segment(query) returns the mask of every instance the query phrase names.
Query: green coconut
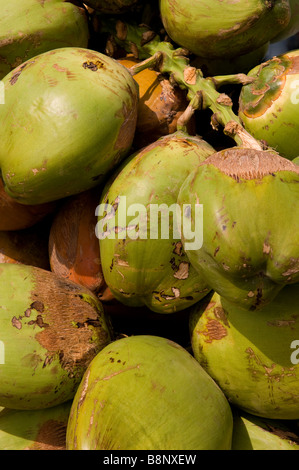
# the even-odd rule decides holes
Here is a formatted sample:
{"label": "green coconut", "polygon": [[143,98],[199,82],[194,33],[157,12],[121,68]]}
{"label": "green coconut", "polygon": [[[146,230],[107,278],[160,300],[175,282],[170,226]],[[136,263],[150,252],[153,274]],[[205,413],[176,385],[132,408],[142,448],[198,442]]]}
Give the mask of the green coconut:
{"label": "green coconut", "polygon": [[52,407],[72,399],[88,365],[93,358],[110,340],[110,331],[100,302],[90,291],[70,281],[62,279],[51,272],[36,267],[18,264],[2,263],[0,267],[0,353],[0,406],[22,410],[32,410]]}
{"label": "green coconut", "polygon": [[50,408],[39,410],[14,410],[4,408],[0,413],[0,450],[65,450],[66,432],[67,426],[72,400],[67,402]]}
{"label": "green coconut", "polygon": [[87,47],[89,38],[89,33],[86,15],[83,8],[79,8],[70,2],[66,2],[62,0],[0,0],[0,8],[1,12],[0,23],[0,79],[22,63],[36,55],[56,48],[65,47]]}
{"label": "green coconut", "polygon": [[281,41],[282,41],[297,34],[299,30],[299,0],[288,0],[291,10],[291,17],[289,22],[287,26],[276,36],[270,41],[273,43]]}
{"label": "green coconut", "polygon": [[282,156],[291,160],[298,156],[299,151],[296,143],[299,129],[298,105],[299,101],[299,50],[295,50],[273,58],[253,68],[247,75],[254,78],[253,82],[242,87],[239,100],[239,116],[245,128],[258,140],[262,140],[269,146],[273,148]]}
{"label": "green coconut", "polygon": [[[134,306],[145,305],[153,311],[161,313],[170,313],[187,308],[206,295],[210,290],[209,286],[191,265],[182,246],[180,233],[178,229],[179,216],[176,201],[181,185],[190,172],[201,162],[215,151],[210,145],[198,137],[189,136],[182,131],[164,137],[135,153],[125,161],[105,187],[98,210],[97,236],[100,240],[101,263],[105,281],[116,299],[127,305]],[[197,234],[194,234],[195,244]]]}
{"label": "green coconut", "polygon": [[[274,152],[235,147],[218,152],[208,158],[195,169],[184,182],[179,193],[178,202],[181,208],[185,204],[190,204],[191,209],[185,216],[193,225],[196,221],[195,204],[201,204],[203,208],[203,242],[199,249],[186,249],[189,260],[198,272],[203,274],[211,288],[230,301],[251,310],[258,310],[271,301],[285,285],[299,282],[299,246],[298,242],[299,224],[299,168],[289,160],[281,157]],[[182,230],[182,241],[185,248],[185,236]]]}
{"label": "green coconut", "polygon": [[299,437],[287,427],[284,421],[274,420],[259,417],[234,409],[233,414],[234,424],[233,429],[232,450],[299,450]]}
{"label": "green coconut", "polygon": [[143,335],[123,338],[115,341],[102,350],[90,364],[78,389],[72,405],[67,430],[67,450],[227,450],[231,448],[232,428],[232,413],[227,400],[219,388],[189,352],[176,343],[158,336]]}
{"label": "green coconut", "polygon": [[108,172],[117,165],[130,149],[134,135],[137,117],[138,87],[127,68],[115,60],[101,53],[83,48],[69,47],[48,51],[33,58],[16,68],[3,79],[5,95],[5,105],[0,106],[0,165],[5,188],[9,195],[24,204],[38,204],[63,198],[86,190],[99,184]]}
{"label": "green coconut", "polygon": [[168,34],[174,42],[188,49],[199,57],[218,59],[238,57],[251,52],[261,47],[268,42],[287,27],[291,18],[291,9],[289,1],[281,0],[274,1],[262,0],[253,0],[247,1],[237,0],[233,1],[229,0],[196,0],[191,3],[187,0],[179,0],[175,2],[168,0],[160,0],[161,19]]}
{"label": "green coconut", "polygon": [[218,384],[230,402],[246,412],[261,417],[272,419],[294,420],[299,418],[299,364],[298,356],[299,342],[299,283],[285,287],[272,302],[263,308],[258,315],[233,304],[222,298],[217,293],[209,294],[209,299],[198,303],[192,310],[190,317],[190,331],[192,347],[194,356],[206,371]]}

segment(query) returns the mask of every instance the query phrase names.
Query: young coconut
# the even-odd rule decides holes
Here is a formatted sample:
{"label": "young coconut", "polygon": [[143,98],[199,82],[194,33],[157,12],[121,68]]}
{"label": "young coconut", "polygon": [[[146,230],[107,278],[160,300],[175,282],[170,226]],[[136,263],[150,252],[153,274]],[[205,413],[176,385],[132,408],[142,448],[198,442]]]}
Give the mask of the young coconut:
{"label": "young coconut", "polygon": [[289,1],[279,0],[272,2],[265,0],[236,1],[226,0],[196,0],[191,3],[187,0],[177,0],[174,8],[172,0],[160,0],[161,19],[168,34],[174,42],[186,48],[201,58],[215,59],[232,58],[249,53],[263,46],[288,26],[291,16],[291,9]]}
{"label": "young coconut", "polygon": [[7,194],[4,188],[2,179],[0,177],[0,231],[17,231],[32,227],[57,209],[58,203],[59,202],[55,201],[43,204],[30,205],[25,205],[18,202]]}
{"label": "young coconut", "polygon": [[[134,137],[133,146],[136,150],[152,143],[162,136],[174,133],[177,129],[177,124],[188,104],[186,96],[186,92],[177,86],[172,86],[169,80],[160,73],[150,69],[145,69],[133,76],[139,87],[139,97],[138,112],[135,136]],[[129,57],[124,59],[118,61],[129,69],[139,62]],[[195,124],[193,118],[188,123],[187,129],[189,133],[195,134]]]}
{"label": "young coconut", "polygon": [[34,266],[50,271],[50,265],[48,247],[48,243],[50,227],[50,221],[45,220],[27,229],[11,231],[0,231],[0,263],[16,263]]}
{"label": "young coconut", "polygon": [[[179,193],[178,202],[181,208],[186,204],[190,204],[191,210],[183,215],[193,226],[196,221],[195,210],[196,204],[203,204],[203,243],[199,249],[185,249],[193,267],[205,278],[208,285],[223,297],[238,305],[251,310],[258,310],[271,301],[285,285],[299,282],[299,245],[298,241],[299,225],[299,166],[269,150],[265,151],[251,148],[234,147],[214,154],[201,163],[185,180]],[[186,241],[182,230],[183,247]]]}
{"label": "young coconut", "polygon": [[210,287],[190,264],[182,245],[178,226],[179,222],[176,201],[181,185],[190,172],[201,162],[210,155],[214,153],[214,149],[207,143],[196,136],[190,136],[184,132],[179,131],[168,136],[162,137],[152,144],[138,151],[125,161],[104,188],[98,211],[97,235],[100,241],[100,251],[102,268],[105,280],[115,298],[126,305],[137,306],[145,305],[152,310],[159,313],[170,313],[184,309],[198,301],[210,291]]}
{"label": "young coconut", "polygon": [[89,33],[87,19],[83,8],[79,8],[70,2],[62,0],[46,0],[42,1],[38,0],[0,0],[1,17],[0,20],[0,80],[12,70],[27,60],[37,55],[50,50],[63,47],[87,47],[89,37]]}
{"label": "young coconut", "polygon": [[293,349],[293,342],[299,339],[299,283],[285,287],[272,302],[263,308],[258,316],[249,311],[229,302],[215,293],[209,295],[207,300],[198,303],[192,310],[190,317],[190,329],[192,349],[195,357],[206,371],[218,384],[228,399],[230,403],[251,414],[262,417],[272,419],[294,420],[299,418],[299,367],[297,357],[299,352]]}
{"label": "young coconut", "polygon": [[4,408],[0,413],[0,450],[66,450],[66,434],[67,426],[72,400],[50,408],[39,410],[16,410]]}
{"label": "young coconut", "polygon": [[232,450],[299,450],[299,437],[287,427],[287,423],[285,421],[266,419],[249,414],[238,409],[233,409],[233,418],[234,420],[232,446]]}
{"label": "young coconut", "polygon": [[295,50],[273,58],[253,68],[247,75],[255,79],[252,82],[242,87],[239,100],[239,116],[242,121],[245,128],[257,139],[265,141],[267,145],[273,148],[282,156],[291,160],[298,156],[299,152],[297,142],[299,127],[299,115],[298,111],[299,101],[299,50]]}
{"label": "young coconut", "polygon": [[127,69],[115,60],[98,52],[81,48],[69,47],[50,51],[35,57],[15,69],[3,79],[5,90],[5,105],[0,106],[0,165],[5,188],[9,195],[24,204],[39,204],[60,199],[89,189],[101,183],[107,173],[113,169],[125,156],[129,151],[133,140],[137,118],[138,86]]}
{"label": "young coconut", "polygon": [[72,399],[88,365],[93,358],[110,340],[110,331],[100,302],[90,291],[81,286],[58,277],[53,273],[36,267],[18,264],[2,263],[0,269],[0,302],[1,306],[0,325],[1,352],[0,375],[0,406],[23,410],[36,410],[55,406]]}
{"label": "young coconut", "polygon": [[293,36],[297,34],[299,30],[299,0],[288,0],[289,2],[290,7],[291,11],[291,15],[290,20],[286,28],[285,28],[277,35],[270,41],[273,43],[281,41],[282,41]]}
{"label": "young coconut", "polygon": [[101,295],[106,288],[106,284],[103,275],[100,258],[99,242],[95,232],[97,218],[95,214],[99,201],[99,195],[100,189],[97,187],[68,198],[57,212],[50,229],[49,238],[49,257],[51,269],[55,274],[84,286],[90,290],[96,295]]}
{"label": "young coconut", "polygon": [[67,450],[227,450],[231,449],[232,429],[232,413],[226,398],[216,384],[192,356],[178,344],[165,338],[147,335],[139,335],[116,340],[101,351],[93,360],[87,370],[74,398],[67,428]]}
{"label": "young coconut", "polygon": [[[167,73],[184,89],[188,89],[189,109],[208,109],[212,112],[211,123],[213,128],[218,129],[221,125],[225,134],[233,138],[237,146],[214,154],[199,164],[182,185],[177,201],[184,216],[181,225],[181,236],[188,258],[193,266],[212,288],[232,301],[254,310],[271,301],[283,286],[299,281],[299,246],[296,237],[299,221],[298,187],[299,175],[298,166],[271,150],[265,151],[264,145],[253,137],[242,125],[239,118],[233,111],[233,103],[229,96],[216,90],[222,85],[246,83],[254,79],[241,74],[204,78],[202,71],[190,66],[185,51],[181,48],[174,50],[169,43],[160,41],[155,37],[143,46],[141,31],[124,23],[121,28],[117,22],[109,28],[116,40],[128,47],[131,42],[136,45],[138,52],[150,55],[142,63],[133,67],[132,73],[137,74],[142,70],[151,66],[157,67],[161,73]],[[198,221],[202,226],[203,242],[197,247],[186,247],[187,238],[183,226],[189,226],[194,231]],[[287,7],[287,2],[258,3],[268,11]],[[237,6],[221,2],[229,8],[233,8],[242,15],[240,1]],[[203,207],[203,221],[195,216],[198,206]],[[171,13],[175,15],[184,2],[177,2]],[[197,2],[195,7],[207,7],[206,2]],[[209,10],[209,19],[216,20]],[[120,29],[126,33],[120,35]],[[187,204],[187,213],[183,212]]]}

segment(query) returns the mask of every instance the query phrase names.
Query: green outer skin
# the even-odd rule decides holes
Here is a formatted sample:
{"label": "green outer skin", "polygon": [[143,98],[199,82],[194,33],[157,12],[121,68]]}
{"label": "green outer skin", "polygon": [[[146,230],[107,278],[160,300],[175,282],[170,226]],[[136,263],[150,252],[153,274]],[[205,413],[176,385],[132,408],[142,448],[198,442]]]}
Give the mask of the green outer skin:
{"label": "green outer skin", "polygon": [[[1,353],[0,374],[0,405],[9,408],[23,410],[34,410],[52,407],[72,399],[88,364],[98,351],[110,341],[110,335],[100,302],[88,290],[68,281],[61,280],[52,273],[35,267],[16,264],[2,263],[0,270],[0,291],[1,305],[0,328],[1,352],[4,347],[4,361]],[[34,301],[42,302],[45,310],[41,313],[32,306]],[[78,323],[88,321],[87,314],[99,323],[95,326],[90,322],[80,328]],[[79,341],[81,337],[88,337],[89,345],[82,350]],[[80,310],[76,312],[71,311],[72,302]],[[69,351],[71,339],[73,350]],[[77,344],[74,338],[78,338]]]}
{"label": "green outer skin", "polygon": [[25,204],[33,204],[53,201],[86,190],[99,184],[105,176],[128,152],[131,146],[136,126],[138,98],[138,86],[128,70],[115,60],[101,53],[86,49],[69,47],[46,52],[26,62],[6,76],[3,80],[5,87],[5,105],[0,106],[0,165],[6,191],[12,197]]}
{"label": "green outer skin", "polygon": [[[194,222],[194,202],[203,203],[203,246],[197,250],[186,250],[190,262],[206,279],[208,284],[218,293],[232,302],[251,310],[258,310],[273,299],[286,284],[299,282],[299,246],[298,242],[299,224],[299,174],[292,171],[277,171],[262,178],[237,180],[223,173],[213,164],[208,165],[208,159],[198,169],[194,170],[182,185],[178,198],[180,206],[187,203],[192,204],[191,218]],[[231,152],[239,152],[235,147]],[[224,150],[220,155],[226,155]],[[264,158],[268,157],[266,152]]]}
{"label": "green outer skin", "polygon": [[233,429],[232,450],[299,450],[299,445],[290,438],[290,434],[287,428],[278,421],[268,419],[264,419],[242,412],[233,413],[234,423]]}
{"label": "green outer skin", "polygon": [[160,0],[160,8],[162,21],[169,36],[178,44],[188,49],[196,55],[213,59],[237,57],[255,50],[271,40],[274,36],[288,25],[290,18],[290,9],[289,2],[285,0],[277,0],[271,10],[269,6],[269,2],[265,0],[251,0],[246,2],[239,0],[234,1],[228,0],[194,0],[191,5],[189,0]]}
{"label": "green outer skin", "polygon": [[[163,137],[152,144],[137,152],[124,162],[112,179],[107,184],[103,192],[101,203],[108,203],[112,205],[118,196],[125,196],[127,209],[133,203],[143,204],[147,209],[148,222],[147,227],[147,239],[131,239],[128,231],[125,240],[120,239],[117,234],[114,240],[107,237],[100,241],[101,264],[105,280],[110,289],[118,300],[127,305],[136,306],[145,305],[153,311],[160,313],[170,313],[187,308],[207,294],[210,290],[209,286],[190,264],[184,250],[180,250],[181,240],[173,238],[173,220],[170,216],[169,233],[169,239],[161,239],[161,222],[159,222],[159,230],[158,239],[151,239],[149,227],[151,219],[149,204],[165,204],[169,207],[176,202],[180,186],[191,171],[202,161],[216,151],[206,142],[196,137],[192,137],[180,132]],[[116,217],[108,221],[107,228],[113,232],[116,223],[119,227],[118,219],[121,206],[116,210]],[[127,227],[135,217],[134,215],[126,217]]]}
{"label": "green outer skin", "polygon": [[84,3],[89,6],[100,12],[104,13],[113,14],[118,14],[126,12],[139,1],[137,0],[108,0],[110,1],[104,0],[88,0],[84,2]]}
{"label": "green outer skin", "polygon": [[209,299],[193,307],[190,317],[190,330],[192,349],[195,357],[211,377],[215,380],[231,403],[247,412],[261,417],[273,419],[298,419],[299,415],[299,365],[291,363],[291,355],[294,351],[291,347],[291,341],[299,339],[299,284],[285,287],[271,304],[265,307],[258,315],[236,306],[220,298],[217,293],[209,294]]}
{"label": "green outer skin", "polygon": [[248,74],[248,76],[257,78],[253,83],[242,87],[239,100],[239,110],[238,114],[246,130],[257,139],[265,141],[267,145],[273,148],[282,156],[291,160],[298,156],[298,148],[297,144],[299,127],[299,115],[298,111],[299,95],[298,91],[299,85],[299,51],[295,50],[271,59],[260,66],[254,67]]}
{"label": "green outer skin", "polygon": [[59,0],[47,0],[45,3],[40,0],[0,0],[1,15],[0,22],[0,79],[22,63],[36,55],[56,48],[76,46],[85,48],[88,44],[89,34],[87,19],[83,10],[70,3]]}
{"label": "green outer skin", "polygon": [[291,161],[293,162],[293,163],[297,165],[299,165],[299,157],[297,157]]}
{"label": "green outer skin", "polygon": [[35,410],[31,411],[6,409],[0,411],[0,450],[65,450],[65,440],[67,424],[71,407],[72,400],[57,406],[41,410]]}
{"label": "green outer skin", "polygon": [[290,21],[285,29],[282,30],[278,35],[273,38],[271,42],[276,42],[281,41],[290,37],[298,33],[299,29],[299,0],[289,0],[289,2],[291,9],[291,17]]}
{"label": "green outer skin", "polygon": [[102,350],[94,359],[87,370],[74,398],[67,429],[67,450],[229,450],[231,446],[232,426],[232,413],[227,400],[218,387],[192,356],[178,344],[161,337],[145,335],[128,337],[115,341]]}

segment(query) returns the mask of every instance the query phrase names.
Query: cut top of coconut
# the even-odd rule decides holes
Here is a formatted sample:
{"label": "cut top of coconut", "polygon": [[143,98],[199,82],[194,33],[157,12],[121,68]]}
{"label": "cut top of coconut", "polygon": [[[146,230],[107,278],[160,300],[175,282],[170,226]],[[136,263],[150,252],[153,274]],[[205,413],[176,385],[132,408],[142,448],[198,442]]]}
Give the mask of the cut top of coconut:
{"label": "cut top of coconut", "polygon": [[290,171],[299,175],[299,166],[294,164],[292,161],[282,157],[273,150],[260,150],[238,147],[233,147],[218,152],[210,156],[203,162],[199,165],[212,165],[219,169],[223,173],[237,180],[242,179],[250,180],[255,179],[260,179],[267,175],[272,175],[281,171]]}

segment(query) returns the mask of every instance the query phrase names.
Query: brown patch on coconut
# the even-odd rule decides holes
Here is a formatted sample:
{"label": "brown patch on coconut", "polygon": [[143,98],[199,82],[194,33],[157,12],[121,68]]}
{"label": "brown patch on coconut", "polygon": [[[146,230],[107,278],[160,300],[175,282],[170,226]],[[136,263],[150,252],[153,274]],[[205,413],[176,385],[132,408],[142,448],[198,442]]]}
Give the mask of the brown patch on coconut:
{"label": "brown patch on coconut", "polygon": [[17,81],[23,70],[29,66],[35,63],[35,60],[32,60],[22,64],[15,69],[9,81],[11,85],[14,85]]}
{"label": "brown patch on coconut", "polygon": [[280,156],[273,151],[268,151],[237,147],[233,147],[216,153],[209,157],[199,165],[212,165],[219,169],[223,173],[238,181],[241,179],[249,180],[256,179],[262,179],[264,176],[271,175],[275,176],[275,173],[283,171],[290,171],[298,175],[299,175],[299,166],[294,164],[293,162]]}
{"label": "brown patch on coconut", "polygon": [[54,420],[49,420],[42,424],[37,435],[35,442],[23,450],[66,450],[66,437],[67,423],[62,422]]}
{"label": "brown patch on coconut", "polygon": [[110,340],[102,308],[96,297],[92,295],[90,291],[72,282],[61,279],[52,273],[36,268],[35,277],[35,288],[31,295],[32,301],[30,308],[43,305],[42,309],[36,310],[37,316],[33,317],[33,309],[31,315],[30,325],[40,327],[35,336],[38,341],[47,351],[47,356],[44,363],[45,368],[54,358],[58,356],[62,367],[69,373],[70,377],[76,376],[77,370],[81,375],[81,370],[86,368],[93,358]]}
{"label": "brown patch on coconut", "polygon": [[207,342],[211,342],[214,340],[220,340],[226,336],[227,336],[227,331],[225,327],[224,327],[222,323],[215,319],[209,319],[206,326],[206,332],[205,334],[208,338],[204,340]]}
{"label": "brown patch on coconut", "polygon": [[286,54],[287,58],[291,61],[291,67],[288,71],[288,75],[294,74],[298,74],[299,72],[299,57],[297,56],[288,56],[288,54]]}

